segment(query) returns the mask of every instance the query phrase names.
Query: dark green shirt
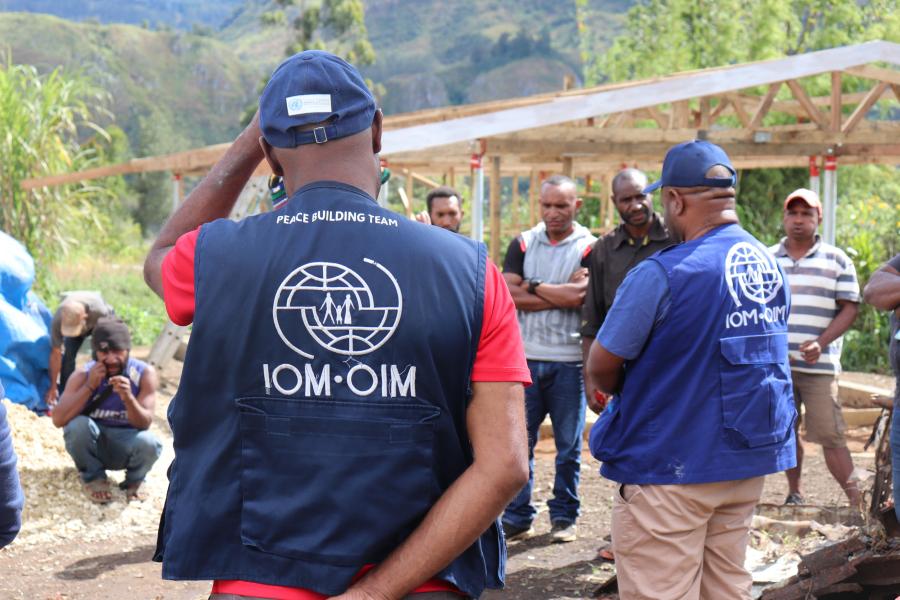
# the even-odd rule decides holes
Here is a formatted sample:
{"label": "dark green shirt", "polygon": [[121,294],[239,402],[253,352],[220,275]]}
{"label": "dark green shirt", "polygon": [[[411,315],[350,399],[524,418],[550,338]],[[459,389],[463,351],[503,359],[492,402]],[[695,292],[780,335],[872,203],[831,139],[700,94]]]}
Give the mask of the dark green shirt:
{"label": "dark green shirt", "polygon": [[643,260],[674,243],[665,228],[659,215],[654,212],[651,226],[647,236],[641,239],[635,239],[630,236],[623,223],[596,242],[590,256],[588,291],[582,309],[581,336],[595,337],[606,317],[607,313],[613,302],[617,289],[631,269]]}

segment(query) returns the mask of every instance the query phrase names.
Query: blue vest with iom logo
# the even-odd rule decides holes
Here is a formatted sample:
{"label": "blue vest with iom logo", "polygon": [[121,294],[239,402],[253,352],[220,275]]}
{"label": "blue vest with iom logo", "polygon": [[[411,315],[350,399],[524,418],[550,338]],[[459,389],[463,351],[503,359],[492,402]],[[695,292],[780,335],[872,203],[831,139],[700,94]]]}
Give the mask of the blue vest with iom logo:
{"label": "blue vest with iom logo", "polygon": [[[195,253],[195,318],[181,383],[168,412],[176,451],[156,554],[166,579],[235,579],[310,589],[330,596],[343,592],[363,566],[381,562],[416,528],[432,505],[473,461],[464,415],[471,393],[469,383],[481,329],[486,258],[484,246],[442,229],[411,222],[382,207],[356,188],[333,182],[317,182],[300,189],[281,210],[233,222],[224,219],[202,226]],[[485,587],[502,587],[506,553],[497,523],[437,576],[476,598]]]}
{"label": "blue vest with iom logo", "polygon": [[609,479],[628,484],[692,484],[743,479],[781,471],[795,466],[794,405],[787,351],[787,320],[789,309],[789,287],[776,261],[758,241],[735,224],[717,228],[701,238],[663,250],[647,260],[657,261],[667,275],[671,304],[663,321],[653,329],[643,351],[636,359],[626,362],[623,387],[592,428],[590,439],[592,454],[603,462],[600,472]]}

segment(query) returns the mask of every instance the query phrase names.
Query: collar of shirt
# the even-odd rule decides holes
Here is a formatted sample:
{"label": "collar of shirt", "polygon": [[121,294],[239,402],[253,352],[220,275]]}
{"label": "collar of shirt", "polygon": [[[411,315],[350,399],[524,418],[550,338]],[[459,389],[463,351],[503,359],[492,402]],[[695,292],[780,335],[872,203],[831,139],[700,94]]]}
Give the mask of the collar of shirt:
{"label": "collar of shirt", "polygon": [[[811,248],[800,258],[807,258],[815,254],[820,247],[822,242],[819,234],[815,234],[815,241]],[[780,240],[778,248],[775,254],[778,257],[789,257],[789,255],[785,243],[787,240],[786,236]]]}
{"label": "collar of shirt", "polygon": [[613,248],[617,249],[624,244],[644,246],[648,245],[652,241],[664,241],[669,237],[659,215],[654,212],[651,217],[651,226],[647,235],[640,240],[636,240],[629,234],[624,223],[618,225],[614,232],[612,243]]}

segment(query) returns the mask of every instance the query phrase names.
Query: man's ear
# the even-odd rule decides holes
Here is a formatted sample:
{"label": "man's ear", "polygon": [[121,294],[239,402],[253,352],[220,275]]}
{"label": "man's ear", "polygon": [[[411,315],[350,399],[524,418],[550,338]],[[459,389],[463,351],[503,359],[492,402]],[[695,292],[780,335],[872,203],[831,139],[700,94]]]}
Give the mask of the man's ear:
{"label": "man's ear", "polygon": [[261,136],[259,139],[259,143],[263,151],[266,160],[274,174],[283,177],[284,171],[280,163],[276,157],[272,146]]}
{"label": "man's ear", "polygon": [[376,109],[376,110],[372,125],[372,132],[373,154],[380,154],[382,147],[382,129],[383,115],[381,109]]}
{"label": "man's ear", "polygon": [[583,203],[583,199],[581,197],[577,197],[575,201],[575,210],[576,212],[581,208]]}
{"label": "man's ear", "polygon": [[663,201],[667,200],[671,205],[670,213],[674,215],[682,215],[685,209],[685,201],[683,196],[678,191],[673,188],[664,188],[663,194],[661,198]]}

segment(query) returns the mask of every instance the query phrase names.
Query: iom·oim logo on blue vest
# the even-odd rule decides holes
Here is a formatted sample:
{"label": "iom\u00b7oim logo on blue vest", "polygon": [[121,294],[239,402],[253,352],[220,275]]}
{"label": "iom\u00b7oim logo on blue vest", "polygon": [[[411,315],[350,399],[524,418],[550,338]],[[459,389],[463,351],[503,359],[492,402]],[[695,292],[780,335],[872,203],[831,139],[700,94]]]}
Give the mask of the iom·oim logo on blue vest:
{"label": "iom\u00b7oim logo on blue vest", "polygon": [[396,278],[385,266],[366,257],[357,270],[335,262],[316,261],[305,264],[292,271],[282,282],[276,293],[273,305],[273,317],[276,330],[284,343],[304,358],[312,359],[316,345],[340,355],[357,356],[371,353],[385,344],[397,329],[402,312],[402,294]]}
{"label": "iom\u00b7oim logo on blue vest", "polygon": [[776,297],[783,285],[783,280],[774,258],[767,252],[748,242],[741,241],[734,244],[727,253],[725,264],[725,276],[729,291],[738,307],[742,306],[742,299],[764,305]]}

